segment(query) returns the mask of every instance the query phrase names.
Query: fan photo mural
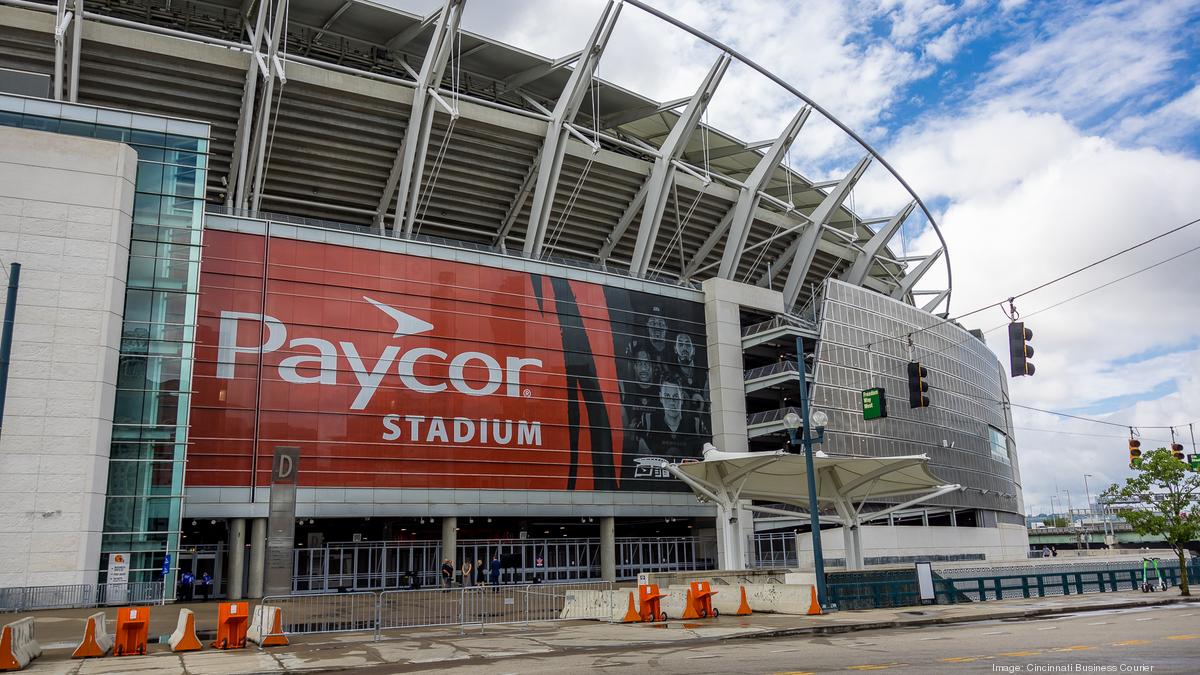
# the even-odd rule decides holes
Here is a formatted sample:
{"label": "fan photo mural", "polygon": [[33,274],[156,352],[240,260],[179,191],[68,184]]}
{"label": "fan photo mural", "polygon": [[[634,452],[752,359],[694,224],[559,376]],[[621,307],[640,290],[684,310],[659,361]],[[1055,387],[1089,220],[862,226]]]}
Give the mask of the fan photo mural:
{"label": "fan photo mural", "polygon": [[703,306],[693,301],[516,270],[375,250],[209,229],[202,272],[187,483],[198,486],[260,486],[268,484],[272,451],[279,444],[301,447],[302,485],[316,487],[444,488],[579,490],[686,490],[664,470],[664,463],[699,457],[710,435]]}

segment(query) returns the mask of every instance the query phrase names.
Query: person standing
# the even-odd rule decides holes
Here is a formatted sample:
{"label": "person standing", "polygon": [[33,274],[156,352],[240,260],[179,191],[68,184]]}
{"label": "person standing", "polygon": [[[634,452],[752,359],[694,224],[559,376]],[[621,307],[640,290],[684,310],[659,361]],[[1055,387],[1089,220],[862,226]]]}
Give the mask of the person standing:
{"label": "person standing", "polygon": [[202,573],[200,581],[200,588],[202,599],[207,602],[210,599],[213,586],[213,580],[208,571]]}
{"label": "person standing", "polygon": [[490,564],[490,576],[489,583],[495,587],[499,587],[502,566],[498,554],[494,554]]}
{"label": "person standing", "polygon": [[454,574],[454,567],[449,558],[445,558],[443,562],[441,569],[442,584],[444,589],[449,590],[452,586]]}
{"label": "person standing", "polygon": [[471,562],[468,560],[463,563],[461,571],[462,573],[462,586],[474,586],[472,573],[473,567]]}
{"label": "person standing", "polygon": [[183,570],[180,581],[183,601],[190,602],[193,600],[195,577],[190,570]]}

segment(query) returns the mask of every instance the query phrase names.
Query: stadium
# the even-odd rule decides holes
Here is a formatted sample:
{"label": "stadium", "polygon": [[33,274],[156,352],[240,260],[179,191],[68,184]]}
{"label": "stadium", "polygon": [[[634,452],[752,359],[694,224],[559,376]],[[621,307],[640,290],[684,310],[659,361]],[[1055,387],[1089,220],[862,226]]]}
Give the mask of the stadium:
{"label": "stadium", "polygon": [[[734,526],[663,467],[699,459],[706,442],[726,451],[773,451],[790,445],[785,420],[803,385],[827,419],[821,451],[835,457],[929,456],[928,470],[950,488],[911,505],[895,497],[862,498],[857,557],[833,508],[823,511],[826,564],[850,568],[912,561],[1022,558],[1028,546],[1005,372],[978,334],[950,321],[951,259],[932,216],[909,186],[863,139],[798,90],[727,46],[639,1],[607,2],[578,50],[556,59],[536,55],[460,27],[469,2],[450,0],[426,16],[364,1],[0,0],[0,251],[23,266],[2,441],[0,587],[103,583],[112,554],[129,555],[131,581],[152,582],[185,570],[213,575],[218,597],[262,596],[264,564],[289,566],[292,592],[390,588],[435,581],[440,560],[483,561],[499,553],[516,579],[630,578],[643,571],[810,565],[808,514],[777,503]],[[714,55],[692,95],[655,101],[596,76],[614,30],[634,16],[696,40]],[[765,77],[793,106],[774,138],[743,140],[705,123],[706,108],[733,67]],[[808,179],[786,158],[823,124],[861,157],[830,180]],[[281,448],[295,450],[294,514],[286,531],[267,531]],[[894,213],[855,213],[853,190],[870,169],[908,196]],[[905,365],[917,359],[930,370],[930,407],[907,407]],[[898,251],[898,231],[931,231],[942,246],[917,257]],[[864,421],[861,392],[875,386],[888,391],[888,418]],[[733,526],[747,553],[734,559],[720,531]],[[267,555],[282,538],[291,559]]]}

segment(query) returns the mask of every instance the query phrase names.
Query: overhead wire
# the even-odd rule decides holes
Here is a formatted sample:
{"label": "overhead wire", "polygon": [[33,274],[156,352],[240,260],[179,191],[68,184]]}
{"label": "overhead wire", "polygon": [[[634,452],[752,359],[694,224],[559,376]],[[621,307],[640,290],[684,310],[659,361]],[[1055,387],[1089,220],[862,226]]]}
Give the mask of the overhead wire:
{"label": "overhead wire", "polygon": [[[1127,274],[1025,315],[1026,318],[1043,313],[1137,275],[1200,250],[1200,245],[1146,266]],[[1069,413],[1038,408],[987,397],[964,394],[959,394],[967,397],[1034,411],[1105,425],[1127,428],[1133,427],[1141,429],[1170,429],[1178,425],[1133,425],[1102,420]],[[925,356],[933,356],[968,343],[976,338],[968,336],[939,349],[930,349],[913,345],[913,349],[918,350]],[[865,349],[871,354],[871,347],[891,341],[885,339],[869,342],[863,345],[836,345],[841,348],[852,349]],[[986,334],[1004,328],[1008,324],[1004,323],[980,332]],[[909,338],[920,330],[901,334],[901,338]],[[1187,226],[1185,225],[1146,241],[1158,238]],[[944,325],[947,321],[943,321],[921,330]],[[860,376],[856,381],[861,384],[864,380]],[[1200,219],[1187,224],[1199,223]]]}
{"label": "overhead wire", "polygon": [[[996,302],[990,303],[965,313],[943,319],[927,326],[898,334],[893,336],[886,336],[870,344],[878,344],[891,340],[901,340],[948,323],[960,321],[962,319],[1015,300],[1048,287],[1059,282],[1158,240],[1187,228],[1200,222],[1200,218],[1197,218],[1147,239],[1055,278]],[[1198,249],[1191,249],[1183,254],[1189,253]],[[1161,262],[1168,262],[1172,258]]]}

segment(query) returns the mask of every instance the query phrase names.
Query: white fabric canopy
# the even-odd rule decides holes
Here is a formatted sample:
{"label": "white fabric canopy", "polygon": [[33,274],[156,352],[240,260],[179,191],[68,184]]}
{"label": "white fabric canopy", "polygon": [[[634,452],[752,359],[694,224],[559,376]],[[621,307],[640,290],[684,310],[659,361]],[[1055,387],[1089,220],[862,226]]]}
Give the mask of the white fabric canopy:
{"label": "white fabric canopy", "polygon": [[[675,465],[672,473],[685,475],[702,486],[714,490],[733,487],[740,499],[767,501],[808,506],[807,468],[804,455],[781,451],[742,453],[726,452],[711,448],[705,451],[703,460]],[[861,501],[865,499],[921,494],[947,485],[929,472],[927,455],[884,457],[830,456],[818,451],[813,458],[819,502],[833,502],[841,500]]]}
{"label": "white fabric canopy", "polygon": [[[738,514],[741,509],[773,513],[787,513],[769,507],[746,506],[746,502],[758,500],[800,506],[807,511],[809,504],[807,465],[805,455],[788,453],[782,450],[771,452],[724,452],[707,443],[702,460],[674,464],[664,463],[664,468],[690,486],[700,499],[714,502],[718,508],[718,520],[723,533],[723,567],[744,566],[745,557]],[[863,558],[859,525],[962,488],[958,485],[946,484],[929,472],[927,455],[881,457],[831,456],[817,451],[813,458],[817,500],[834,506],[845,537],[848,569],[862,569]],[[863,514],[867,500],[912,496],[906,502]]]}

